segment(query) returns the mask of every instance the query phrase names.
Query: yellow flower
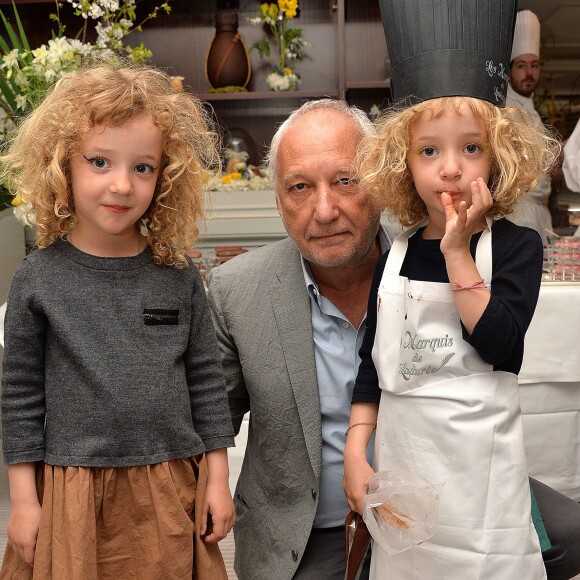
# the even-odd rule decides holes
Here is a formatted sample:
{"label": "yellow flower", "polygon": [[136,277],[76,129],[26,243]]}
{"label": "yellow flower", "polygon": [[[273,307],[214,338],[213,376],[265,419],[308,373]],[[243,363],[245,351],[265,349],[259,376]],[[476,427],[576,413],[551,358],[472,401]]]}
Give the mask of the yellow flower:
{"label": "yellow flower", "polygon": [[221,182],[225,184],[230,183],[232,178],[231,177],[230,175],[223,175],[221,178]]}
{"label": "yellow flower", "polygon": [[12,206],[17,207],[23,203],[25,202],[20,194],[16,194],[18,195],[15,195],[11,203]]}
{"label": "yellow flower", "polygon": [[283,70],[285,76],[287,76],[293,74],[293,70],[291,68],[285,67]]}
{"label": "yellow flower", "polygon": [[286,19],[291,19],[295,17],[297,12],[298,4],[298,0],[278,0],[278,4],[280,11],[284,11]]}
{"label": "yellow flower", "polygon": [[262,18],[267,16],[269,8],[270,5],[267,3],[262,3],[260,6],[260,15]]}
{"label": "yellow flower", "polygon": [[271,3],[268,11],[268,15],[271,19],[275,20],[278,16],[279,10],[277,5],[273,3],[272,5]]}
{"label": "yellow flower", "polygon": [[237,172],[232,172],[228,175],[230,175],[231,179],[241,179],[242,176],[241,173]]}

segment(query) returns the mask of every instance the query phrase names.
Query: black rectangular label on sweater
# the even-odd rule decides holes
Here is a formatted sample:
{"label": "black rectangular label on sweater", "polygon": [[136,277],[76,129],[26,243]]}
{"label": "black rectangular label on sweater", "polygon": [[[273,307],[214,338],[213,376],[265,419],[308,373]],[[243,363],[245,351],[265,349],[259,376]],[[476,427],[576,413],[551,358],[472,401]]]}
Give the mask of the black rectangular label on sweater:
{"label": "black rectangular label on sweater", "polygon": [[144,309],[144,325],[178,325],[179,310],[158,309]]}

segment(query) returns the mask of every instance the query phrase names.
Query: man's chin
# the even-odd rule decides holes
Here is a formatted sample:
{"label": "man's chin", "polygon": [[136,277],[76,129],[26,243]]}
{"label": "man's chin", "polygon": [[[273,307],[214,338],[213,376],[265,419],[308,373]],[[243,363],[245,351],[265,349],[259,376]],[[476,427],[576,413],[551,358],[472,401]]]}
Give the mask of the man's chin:
{"label": "man's chin", "polygon": [[365,261],[365,260],[351,251],[348,251],[343,248],[342,252],[338,251],[330,252],[332,251],[321,252],[323,251],[309,253],[309,256],[304,256],[307,261],[311,264],[318,267],[327,269],[350,268],[355,268]]}

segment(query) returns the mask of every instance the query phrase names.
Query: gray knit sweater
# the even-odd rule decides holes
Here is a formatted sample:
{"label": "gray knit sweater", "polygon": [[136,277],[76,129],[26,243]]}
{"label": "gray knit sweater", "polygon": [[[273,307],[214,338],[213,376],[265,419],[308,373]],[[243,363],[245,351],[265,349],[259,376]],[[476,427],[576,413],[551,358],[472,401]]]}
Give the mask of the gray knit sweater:
{"label": "gray knit sweater", "polygon": [[153,264],[149,247],[138,256],[123,258],[100,258],[81,252],[62,239],[43,250],[33,251],[22,263],[13,278],[6,315],[1,406],[3,451],[6,464],[41,460],[53,465],[114,467],[150,464],[194,455],[217,448],[233,446],[233,432],[217,344],[201,278],[195,266],[180,270]]}

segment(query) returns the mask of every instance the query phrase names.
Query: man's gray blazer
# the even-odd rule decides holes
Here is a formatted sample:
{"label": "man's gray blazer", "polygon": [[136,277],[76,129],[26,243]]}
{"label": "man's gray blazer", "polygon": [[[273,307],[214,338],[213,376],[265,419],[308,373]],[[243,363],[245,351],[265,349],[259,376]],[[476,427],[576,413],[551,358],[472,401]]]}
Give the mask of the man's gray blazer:
{"label": "man's gray blazer", "polygon": [[244,413],[251,411],[247,448],[235,494],[236,520],[234,531],[236,548],[235,569],[240,579],[279,580],[291,579],[303,554],[313,523],[318,501],[321,465],[321,423],[319,394],[316,375],[309,295],[306,288],[298,250],[292,240],[288,238],[244,254],[212,270],[208,277],[209,299],[221,351],[234,427],[238,433]]}

